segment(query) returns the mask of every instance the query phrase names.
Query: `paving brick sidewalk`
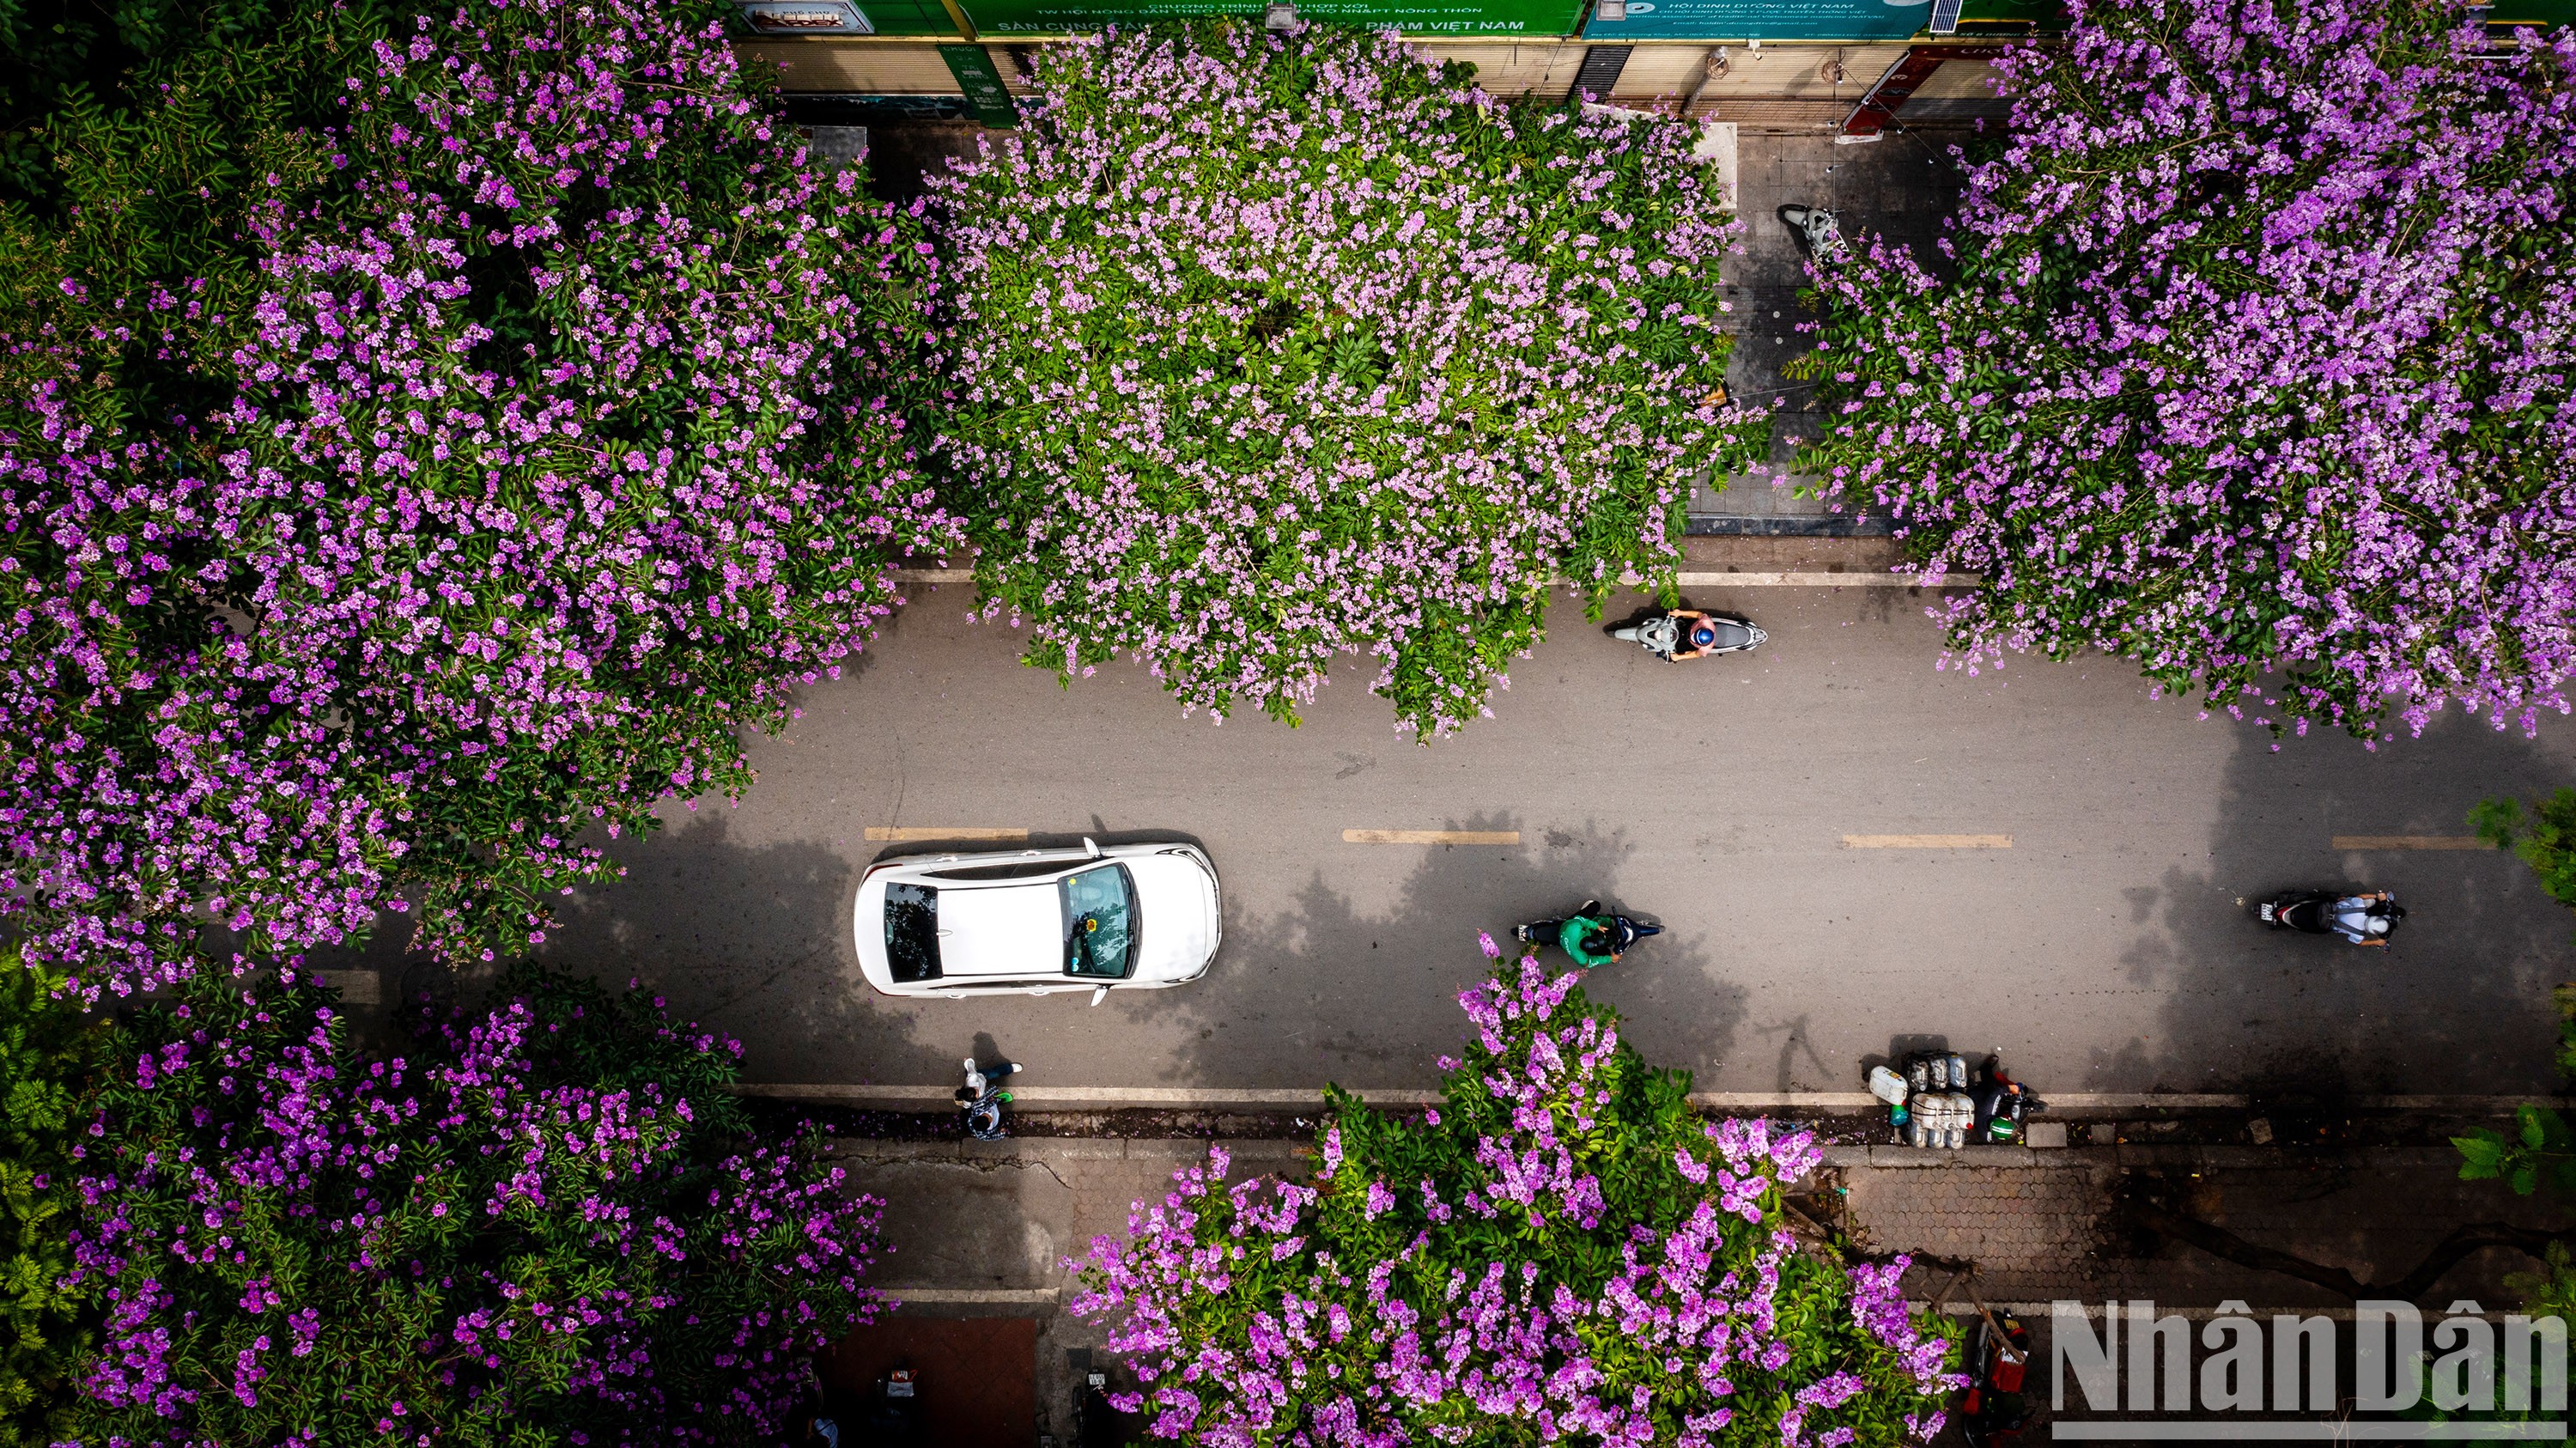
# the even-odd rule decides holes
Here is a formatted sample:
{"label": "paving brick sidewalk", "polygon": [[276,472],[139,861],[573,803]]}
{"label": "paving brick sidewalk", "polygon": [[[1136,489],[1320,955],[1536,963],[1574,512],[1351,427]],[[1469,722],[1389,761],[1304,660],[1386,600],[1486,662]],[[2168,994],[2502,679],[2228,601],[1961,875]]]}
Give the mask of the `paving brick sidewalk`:
{"label": "paving brick sidewalk", "polygon": [[[1991,1304],[2143,1298],[2187,1310],[2242,1299],[2258,1310],[2349,1306],[2348,1302],[2320,1285],[2223,1261],[2195,1248],[2147,1237],[2123,1227],[2114,1209],[2119,1191],[2144,1179],[2159,1183],[2166,1204],[2253,1242],[2381,1282],[2402,1276],[2460,1224],[2493,1221],[2533,1227],[2561,1226],[2569,1215],[2548,1202],[2515,1198],[2495,1182],[2460,1182],[2455,1153],[2440,1147],[2380,1147],[2349,1151],[2292,1151],[2235,1146],[2122,1146],[2033,1151],[2006,1148],[1935,1154],[1888,1146],[1835,1148],[1828,1159],[1847,1231],[1871,1247],[1975,1266],[1962,1277],[1955,1265],[1920,1264],[1907,1278],[1910,1296],[1965,1301],[1971,1294]],[[2519,1252],[2491,1247],[2463,1260],[2435,1284],[2434,1296],[2475,1299],[2492,1307],[2513,1299],[2502,1279],[2535,1265]]]}
{"label": "paving brick sidewalk", "polygon": [[[2158,1145],[1920,1152],[1900,1147],[1835,1147],[1800,1197],[1870,1249],[1917,1253],[1908,1295],[1959,1310],[1975,1299],[1996,1307],[2143,1297],[2185,1312],[2239,1299],[2258,1311],[2348,1306],[2325,1289],[2288,1276],[2238,1267],[2191,1248],[2124,1235],[2114,1224],[2114,1194],[2141,1175],[2162,1180],[2169,1201],[2256,1242],[2380,1280],[2402,1275],[2457,1224],[2482,1220],[2553,1226],[2566,1216],[2488,1183],[2460,1183],[2449,1151],[2425,1146],[2338,1151]],[[1043,1422],[1057,1433],[1077,1387],[1068,1354],[1098,1347],[1100,1332],[1061,1311],[1072,1284],[1061,1263],[1101,1234],[1123,1232],[1132,1203],[1161,1199],[1174,1172],[1205,1159],[1206,1142],[1180,1139],[1025,1138],[995,1143],[842,1141],[835,1150],[854,1187],[887,1200],[886,1233],[894,1252],[875,1276],[914,1316],[1024,1316],[1038,1320],[1038,1387]],[[2491,1248],[2459,1263],[2427,1295],[2439,1304],[2467,1297],[2496,1310],[2513,1301],[2502,1278],[2532,1265],[2514,1252]],[[1228,1141],[1236,1174],[1304,1171],[1304,1142]]]}

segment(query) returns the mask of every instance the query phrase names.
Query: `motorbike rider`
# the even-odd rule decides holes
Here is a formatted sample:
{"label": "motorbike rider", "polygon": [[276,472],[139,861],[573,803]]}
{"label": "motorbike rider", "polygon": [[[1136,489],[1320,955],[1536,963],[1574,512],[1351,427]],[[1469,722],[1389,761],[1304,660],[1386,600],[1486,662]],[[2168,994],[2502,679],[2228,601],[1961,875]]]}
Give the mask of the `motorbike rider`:
{"label": "motorbike rider", "polygon": [[1615,924],[1609,917],[1598,914],[1602,906],[1597,899],[1587,902],[1563,921],[1559,928],[1557,943],[1576,964],[1587,969],[1616,962],[1621,957],[1616,945]]}
{"label": "motorbike rider", "polygon": [[2390,943],[2387,937],[2393,923],[2385,910],[2373,910],[2374,905],[2394,899],[2388,891],[2374,891],[2339,898],[2334,902],[2329,918],[2330,928],[2356,945],[2385,947]]}
{"label": "motorbike rider", "polygon": [[1676,609],[1667,614],[1676,624],[1675,646],[1664,655],[1669,662],[1680,662],[1707,656],[1717,652],[1717,632],[1709,615],[1699,611]]}

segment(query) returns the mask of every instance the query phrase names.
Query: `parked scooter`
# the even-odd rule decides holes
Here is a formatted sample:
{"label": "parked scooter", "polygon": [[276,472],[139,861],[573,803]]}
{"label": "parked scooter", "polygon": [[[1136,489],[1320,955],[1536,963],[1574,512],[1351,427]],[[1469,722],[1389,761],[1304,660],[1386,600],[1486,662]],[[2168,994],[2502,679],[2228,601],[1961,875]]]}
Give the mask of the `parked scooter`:
{"label": "parked scooter", "polygon": [[1612,638],[1640,644],[1645,650],[1671,662],[1721,654],[1747,652],[1767,641],[1767,632],[1747,620],[1735,616],[1682,609],[1673,609],[1612,630]]}
{"label": "parked scooter", "polygon": [[855,1448],[915,1448],[926,1441],[923,1408],[914,1369],[908,1364],[898,1364],[873,1386],[863,1414],[864,1436]]}
{"label": "parked scooter", "polygon": [[970,1136],[978,1140],[1000,1140],[1006,1136],[1004,1107],[1012,1100],[1011,1093],[1002,1089],[1002,1082],[1024,1068],[1018,1063],[1004,1062],[979,1070],[976,1059],[969,1057],[964,1060],[965,1083],[953,1094]]}
{"label": "parked scooter", "polygon": [[1790,232],[1801,252],[1810,259],[1823,259],[1837,255],[1844,249],[1845,243],[1839,232],[1838,214],[1832,211],[1793,203],[1778,207],[1774,215]]}
{"label": "parked scooter", "polygon": [[1963,1363],[1970,1380],[1957,1405],[1962,1434],[1970,1448],[2007,1448],[2019,1437],[2027,1421],[2027,1409],[2022,1394],[2030,1352],[2030,1335],[2009,1313],[1999,1318],[1980,1305],[1978,1322],[1972,1324]]}
{"label": "parked scooter", "polygon": [[[1569,916],[1517,925],[1512,932],[1515,939],[1539,948],[1553,943],[1566,950],[1578,965],[1590,967],[1617,961],[1636,941],[1661,933],[1661,926],[1642,923],[1620,913],[1603,914],[1599,900],[1587,901]],[[1578,923],[1578,928],[1569,940],[1568,923]]]}
{"label": "parked scooter", "polygon": [[2025,1116],[2046,1109],[2046,1103],[2010,1077],[2001,1066],[1999,1053],[1991,1054],[1972,1073],[1963,1055],[1944,1051],[1922,1051],[1907,1056],[1898,1068],[1874,1066],[1868,1075],[1871,1092],[1890,1106],[1891,1119],[1905,1144],[1918,1147],[1953,1149],[1973,1143],[2007,1144],[2020,1139]]}
{"label": "parked scooter", "polygon": [[2318,935],[2340,934],[2356,945],[2385,947],[2408,912],[2394,901],[2393,893],[2384,890],[2350,893],[2328,890],[2291,890],[2262,901],[2255,906],[2257,919],[2274,928]]}

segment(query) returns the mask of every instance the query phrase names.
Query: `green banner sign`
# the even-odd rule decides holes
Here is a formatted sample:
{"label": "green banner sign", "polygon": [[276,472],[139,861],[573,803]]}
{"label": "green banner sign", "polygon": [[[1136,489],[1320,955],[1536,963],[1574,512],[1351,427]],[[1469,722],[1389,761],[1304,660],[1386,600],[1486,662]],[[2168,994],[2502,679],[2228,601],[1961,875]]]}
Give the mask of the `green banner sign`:
{"label": "green banner sign", "polygon": [[[1420,0],[1298,0],[1297,13],[1302,19],[1373,28],[1394,28],[1408,34],[1561,36],[1572,33],[1582,17],[1584,0]],[[1209,15],[1235,15],[1258,19],[1265,13],[1262,0],[962,0],[963,7],[980,34],[1058,33],[1144,25],[1155,21]]]}
{"label": "green banner sign", "polygon": [[940,45],[939,51],[964,94],[970,113],[985,126],[1007,128],[1016,126],[1018,116],[1015,103],[988,54],[979,44]]}
{"label": "green banner sign", "polygon": [[1903,40],[1913,36],[1925,26],[1931,0],[1627,0],[1622,18],[1608,19],[1596,13],[1585,27],[1584,38],[1607,41],[1625,39]]}

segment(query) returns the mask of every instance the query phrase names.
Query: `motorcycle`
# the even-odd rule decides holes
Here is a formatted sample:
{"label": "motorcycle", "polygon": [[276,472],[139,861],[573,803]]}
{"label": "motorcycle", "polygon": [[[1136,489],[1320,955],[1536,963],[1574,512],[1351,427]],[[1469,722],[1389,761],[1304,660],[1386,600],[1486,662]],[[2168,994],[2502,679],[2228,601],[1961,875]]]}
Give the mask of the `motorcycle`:
{"label": "motorcycle", "polygon": [[2387,890],[2345,894],[2330,890],[2291,890],[2257,903],[2256,918],[2270,927],[2317,935],[2341,934],[2359,946],[2386,946],[2407,913]]}
{"label": "motorcycle", "polygon": [[1612,630],[1613,638],[1633,643],[1666,660],[1718,654],[1747,652],[1767,641],[1768,633],[1748,620],[1728,615],[1673,609]]}
{"label": "motorcycle", "polygon": [[1899,1067],[1873,1066],[1868,1077],[1871,1092],[1890,1106],[1891,1120],[1906,1145],[1952,1150],[1972,1143],[2008,1144],[2020,1139],[2026,1115],[2046,1110],[2047,1103],[2004,1072],[1999,1053],[1991,1054],[1972,1072],[1962,1054],[1944,1051],[1918,1051],[1906,1057]]}
{"label": "motorcycle", "polygon": [[1824,259],[1836,256],[1844,249],[1845,243],[1839,232],[1838,212],[1793,203],[1780,206],[1774,212],[1802,253],[1810,259]]}
{"label": "motorcycle", "polygon": [[918,1395],[915,1370],[906,1364],[895,1366],[875,1384],[866,1403],[863,1421],[865,1435],[860,1442],[865,1445],[882,1445],[886,1448],[911,1448],[926,1441],[923,1405]]}
{"label": "motorcycle", "polygon": [[1001,1083],[1024,1068],[1018,1063],[1004,1062],[979,1070],[975,1058],[964,1058],[965,1084],[956,1091],[953,1098],[961,1111],[968,1134],[976,1140],[992,1141],[1006,1138],[1004,1107],[1013,1099]]}
{"label": "motorcycle", "polygon": [[1584,940],[1586,949],[1597,955],[1606,955],[1614,961],[1639,940],[1660,934],[1662,927],[1643,923],[1621,914],[1600,915],[1600,901],[1588,901],[1569,916],[1517,925],[1511,931],[1516,940],[1535,947],[1561,943],[1562,929],[1570,918],[1582,917],[1607,921],[1601,929],[1591,932]]}
{"label": "motorcycle", "polygon": [[1970,1379],[1957,1404],[1962,1433],[1970,1448],[2009,1448],[2026,1426],[2028,1414],[2022,1394],[2030,1352],[2030,1335],[2009,1313],[1999,1319],[1980,1305],[1978,1322],[1972,1324],[1963,1365]]}

